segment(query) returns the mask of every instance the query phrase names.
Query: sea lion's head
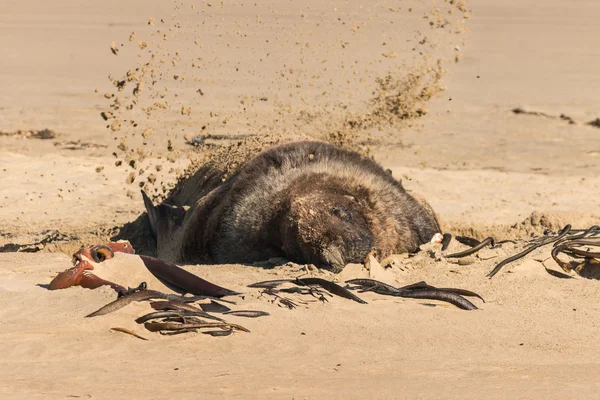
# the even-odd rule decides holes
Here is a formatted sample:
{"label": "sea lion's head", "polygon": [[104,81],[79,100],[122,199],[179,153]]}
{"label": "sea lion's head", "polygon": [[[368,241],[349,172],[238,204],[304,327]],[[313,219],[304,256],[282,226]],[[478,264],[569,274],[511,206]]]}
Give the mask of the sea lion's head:
{"label": "sea lion's head", "polygon": [[353,196],[329,190],[318,190],[292,198],[289,208],[282,225],[283,249],[289,259],[294,261],[312,263],[318,267],[338,272],[348,263],[357,262],[362,262],[374,245],[374,240],[370,231],[365,211],[365,205],[357,201]]}

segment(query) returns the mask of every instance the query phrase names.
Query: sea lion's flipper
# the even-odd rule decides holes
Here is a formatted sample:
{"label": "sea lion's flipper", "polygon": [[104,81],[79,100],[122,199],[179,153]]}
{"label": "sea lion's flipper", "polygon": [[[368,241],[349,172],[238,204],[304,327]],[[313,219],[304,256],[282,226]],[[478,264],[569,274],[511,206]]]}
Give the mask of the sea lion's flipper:
{"label": "sea lion's flipper", "polygon": [[145,192],[144,190],[140,190],[143,198],[144,204],[146,208],[150,222],[150,226],[152,234],[155,240],[157,239],[157,232],[156,228],[158,223],[158,214],[157,207],[155,207],[152,201]]}
{"label": "sea lion's flipper", "polygon": [[158,237],[165,237],[171,234],[181,226],[186,214],[186,210],[182,207],[176,207],[165,204],[161,204],[154,206],[151,200],[146,193],[142,190],[142,194],[150,222],[151,230],[154,239],[158,241]]}
{"label": "sea lion's flipper", "polygon": [[240,294],[230,290],[219,286],[205,280],[181,268],[176,265],[150,256],[139,255],[148,270],[166,286],[171,289],[181,294],[190,294],[208,296],[219,297]]}

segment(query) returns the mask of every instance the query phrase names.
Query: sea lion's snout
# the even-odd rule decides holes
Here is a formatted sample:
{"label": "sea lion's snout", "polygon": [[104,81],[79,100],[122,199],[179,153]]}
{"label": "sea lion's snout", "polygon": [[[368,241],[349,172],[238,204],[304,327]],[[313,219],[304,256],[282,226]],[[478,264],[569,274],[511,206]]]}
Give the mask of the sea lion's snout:
{"label": "sea lion's snout", "polygon": [[345,264],[346,264],[341,250],[335,246],[330,246],[322,250],[321,257],[321,261],[322,265],[327,269],[334,271],[339,271],[344,268]]}
{"label": "sea lion's snout", "polygon": [[357,203],[353,197],[316,191],[308,195],[296,198],[291,206],[286,226],[284,245],[284,250],[288,258],[297,262],[305,262],[314,264],[318,267],[337,272],[341,271],[348,263],[361,262],[375,244],[364,215],[363,205]]}
{"label": "sea lion's snout", "polygon": [[332,224],[323,236],[314,238],[313,242],[309,243],[304,243],[303,249],[307,260],[319,267],[330,270],[334,272],[339,272],[349,263],[360,263],[373,247],[373,239],[369,232],[362,229],[358,226],[352,224],[334,225]]}

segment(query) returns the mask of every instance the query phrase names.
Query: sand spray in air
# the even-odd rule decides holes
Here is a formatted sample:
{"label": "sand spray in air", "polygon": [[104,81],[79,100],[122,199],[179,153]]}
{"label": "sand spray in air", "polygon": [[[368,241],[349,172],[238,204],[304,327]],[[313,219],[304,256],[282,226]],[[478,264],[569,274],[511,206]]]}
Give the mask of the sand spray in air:
{"label": "sand spray in air", "polygon": [[394,134],[427,114],[426,102],[443,90],[444,63],[459,61],[469,12],[464,1],[440,1],[427,3],[414,1],[378,2],[374,4],[354,2],[226,2],[174,2],[171,15],[149,17],[144,26],[123,39],[107,42],[107,57],[125,58],[132,67],[109,76],[111,89],[103,93],[108,105],[101,115],[114,141],[115,167],[123,169],[125,182],[143,188],[155,197],[163,198],[178,180],[201,164],[210,161],[232,172],[259,150],[270,144],[301,137],[324,140],[367,154],[371,146],[393,140]]}

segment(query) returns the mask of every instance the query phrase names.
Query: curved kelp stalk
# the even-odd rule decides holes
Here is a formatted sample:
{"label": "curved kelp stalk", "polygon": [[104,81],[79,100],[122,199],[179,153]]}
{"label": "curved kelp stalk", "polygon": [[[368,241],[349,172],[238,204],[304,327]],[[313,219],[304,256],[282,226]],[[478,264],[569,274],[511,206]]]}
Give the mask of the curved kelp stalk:
{"label": "curved kelp stalk", "polygon": [[[94,289],[106,285],[111,287],[120,295],[128,294],[137,289],[128,289],[118,284],[101,278],[92,273],[94,266],[114,257],[115,253],[120,252],[131,254],[135,253],[129,242],[121,241],[119,242],[112,242],[105,245],[97,245],[81,249],[73,255],[74,266],[58,274],[49,284],[49,290],[64,289],[73,286],[81,286],[85,288]],[[233,291],[211,283],[193,274],[174,264],[149,256],[139,255],[149,272],[170,289],[181,294],[190,294],[202,296],[220,297],[240,294]]]}
{"label": "curved kelp stalk", "polygon": [[128,289],[116,283],[105,280],[92,273],[94,269],[94,264],[100,263],[106,260],[113,258],[116,252],[120,252],[133,255],[135,251],[127,241],[110,242],[106,245],[98,245],[85,248],[82,248],[73,254],[73,267],[61,272],[52,280],[48,286],[49,290],[53,290],[64,289],[73,286],[80,286],[84,288],[95,289],[101,286],[109,286],[118,293],[126,293]]}

